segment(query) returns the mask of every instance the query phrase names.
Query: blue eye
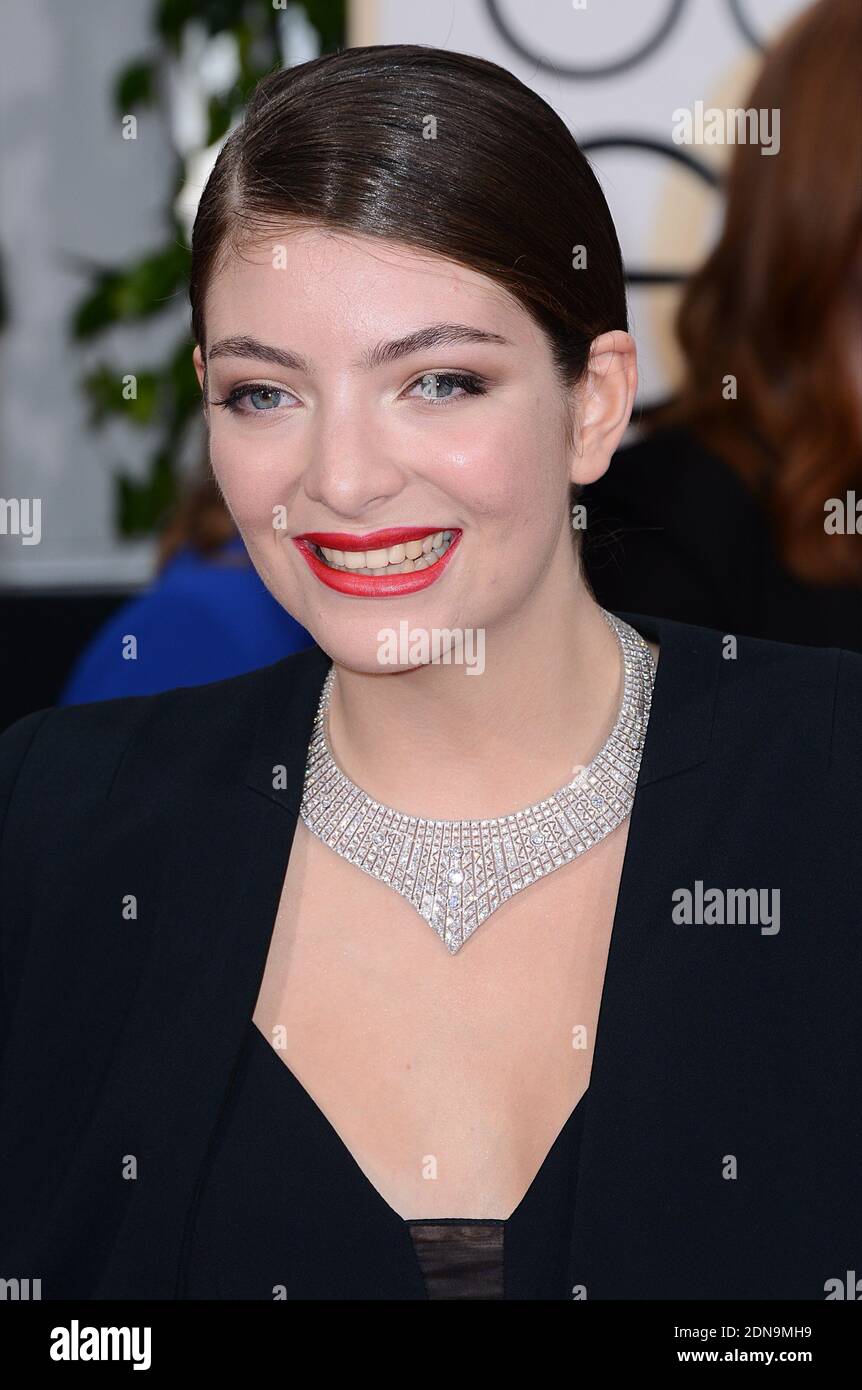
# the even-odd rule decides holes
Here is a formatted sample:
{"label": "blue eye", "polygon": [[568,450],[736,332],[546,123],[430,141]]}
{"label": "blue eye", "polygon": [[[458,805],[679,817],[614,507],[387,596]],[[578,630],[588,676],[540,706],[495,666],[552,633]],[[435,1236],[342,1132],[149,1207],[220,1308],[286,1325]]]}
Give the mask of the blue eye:
{"label": "blue eye", "polygon": [[247,398],[260,395],[272,397],[281,397],[290,394],[281,389],[258,383],[252,383],[248,385],[235,388],[222,400],[212,400],[210,404],[224,407],[235,414],[270,413],[277,407],[273,405],[265,406],[262,410],[255,406],[251,411],[242,409],[238,403]]}
{"label": "blue eye", "polygon": [[409,389],[420,386],[423,398],[435,406],[445,405],[452,401],[464,398],[440,390],[440,383],[447,383],[462,390],[465,396],[481,395],[487,393],[487,385],[483,378],[471,373],[441,372],[425,372]]}

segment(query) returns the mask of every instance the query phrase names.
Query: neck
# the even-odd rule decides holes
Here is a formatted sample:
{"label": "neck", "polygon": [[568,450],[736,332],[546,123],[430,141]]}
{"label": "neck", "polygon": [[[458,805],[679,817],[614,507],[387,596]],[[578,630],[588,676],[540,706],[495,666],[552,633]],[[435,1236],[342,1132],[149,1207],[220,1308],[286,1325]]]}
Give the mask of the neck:
{"label": "neck", "polygon": [[408,814],[437,819],[483,819],[508,813],[545,797],[569,781],[597,754],[616,721],[622,695],[622,661],[616,636],[578,575],[564,601],[558,593],[538,594],[527,615],[487,630],[487,661],[482,675],[468,675],[464,665],[431,664],[388,674],[359,672],[337,665],[328,718],[328,736],[333,755],[346,774],[373,798]]}

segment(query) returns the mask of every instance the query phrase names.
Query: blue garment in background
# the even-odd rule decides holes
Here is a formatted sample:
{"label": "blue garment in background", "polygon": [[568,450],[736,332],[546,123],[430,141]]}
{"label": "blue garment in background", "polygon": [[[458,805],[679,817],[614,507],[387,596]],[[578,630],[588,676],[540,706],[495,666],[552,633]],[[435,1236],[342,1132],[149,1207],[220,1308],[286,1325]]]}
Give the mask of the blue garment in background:
{"label": "blue garment in background", "polygon": [[[248,559],[242,537],[235,536],[213,556],[207,557],[187,547],[179,551],[145,591],[120,607],[101,628],[79,655],[57,702],[62,706],[127,696],[150,694],[180,686],[194,686],[230,677],[270,664],[313,643],[311,635],[274,600]],[[137,640],[137,659],[125,659],[123,638],[131,633]]]}

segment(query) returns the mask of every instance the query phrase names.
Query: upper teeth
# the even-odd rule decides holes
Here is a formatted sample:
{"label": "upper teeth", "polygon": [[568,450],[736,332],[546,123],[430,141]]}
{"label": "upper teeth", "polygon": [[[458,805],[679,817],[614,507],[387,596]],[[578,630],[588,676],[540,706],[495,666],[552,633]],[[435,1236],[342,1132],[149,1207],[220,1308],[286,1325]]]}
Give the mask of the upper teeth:
{"label": "upper teeth", "polygon": [[345,551],[324,547],[319,547],[325,559],[335,568],[378,575],[386,573],[409,572],[434,564],[451,543],[453,531],[447,530],[427,535],[424,539],[413,540],[390,547],[363,551]]}

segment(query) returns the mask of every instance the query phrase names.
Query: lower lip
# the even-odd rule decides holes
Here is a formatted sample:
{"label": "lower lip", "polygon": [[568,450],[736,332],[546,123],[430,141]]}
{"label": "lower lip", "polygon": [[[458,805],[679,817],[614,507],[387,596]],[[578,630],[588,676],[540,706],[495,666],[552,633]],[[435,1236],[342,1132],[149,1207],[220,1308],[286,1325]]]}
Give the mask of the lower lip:
{"label": "lower lip", "polygon": [[434,565],[412,573],[403,573],[390,576],[371,576],[336,570],[328,566],[315,553],[310,542],[294,537],[294,544],[303,556],[313,573],[329,588],[351,596],[380,598],[395,597],[413,593],[430,586],[438,579],[447,566],[461,539],[461,531],[453,539],[447,551]]}

